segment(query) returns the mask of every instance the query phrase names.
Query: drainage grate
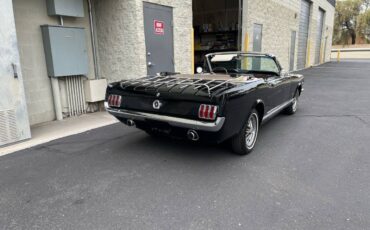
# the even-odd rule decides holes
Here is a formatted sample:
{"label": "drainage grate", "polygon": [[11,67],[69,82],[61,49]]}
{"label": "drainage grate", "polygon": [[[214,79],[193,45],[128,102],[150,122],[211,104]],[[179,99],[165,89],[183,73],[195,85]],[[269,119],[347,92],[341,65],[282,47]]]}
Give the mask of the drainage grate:
{"label": "drainage grate", "polygon": [[0,111],[0,146],[3,145],[16,141],[18,138],[17,133],[17,129],[15,111],[14,109],[10,110],[6,110]]}

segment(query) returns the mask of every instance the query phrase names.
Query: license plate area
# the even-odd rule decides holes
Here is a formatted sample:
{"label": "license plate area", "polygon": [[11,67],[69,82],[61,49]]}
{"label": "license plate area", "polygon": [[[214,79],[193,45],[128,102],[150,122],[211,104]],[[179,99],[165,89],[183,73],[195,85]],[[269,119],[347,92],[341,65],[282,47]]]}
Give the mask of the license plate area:
{"label": "license plate area", "polygon": [[153,120],[148,119],[146,120],[150,126],[155,127],[166,129],[170,129],[172,127],[166,122],[164,122]]}
{"label": "license plate area", "polygon": [[153,120],[146,120],[150,127],[152,131],[159,133],[165,134],[168,135],[172,132],[172,128],[168,123],[164,122],[157,121]]}

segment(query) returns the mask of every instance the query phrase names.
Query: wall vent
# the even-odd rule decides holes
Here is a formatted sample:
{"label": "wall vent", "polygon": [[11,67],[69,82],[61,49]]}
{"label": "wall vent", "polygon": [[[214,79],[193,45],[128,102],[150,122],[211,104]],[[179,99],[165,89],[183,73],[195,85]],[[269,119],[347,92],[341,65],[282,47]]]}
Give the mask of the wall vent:
{"label": "wall vent", "polygon": [[0,146],[3,145],[13,142],[18,140],[17,129],[17,125],[16,121],[15,110],[13,109],[11,110],[4,110],[0,111]]}

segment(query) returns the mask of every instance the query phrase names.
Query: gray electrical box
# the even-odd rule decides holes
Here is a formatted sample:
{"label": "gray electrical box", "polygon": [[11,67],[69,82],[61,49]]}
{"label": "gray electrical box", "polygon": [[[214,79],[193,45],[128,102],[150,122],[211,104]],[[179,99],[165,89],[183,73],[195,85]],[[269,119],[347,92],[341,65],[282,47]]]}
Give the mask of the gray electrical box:
{"label": "gray electrical box", "polygon": [[41,26],[43,38],[45,55],[48,73],[49,77],[58,77],[76,75],[88,75],[88,61],[86,41],[85,29],[76,27],[66,27],[58,26],[44,25]]}
{"label": "gray electrical box", "polygon": [[47,11],[49,16],[61,16],[80,17],[84,17],[84,15],[83,0],[46,0],[47,2]]}

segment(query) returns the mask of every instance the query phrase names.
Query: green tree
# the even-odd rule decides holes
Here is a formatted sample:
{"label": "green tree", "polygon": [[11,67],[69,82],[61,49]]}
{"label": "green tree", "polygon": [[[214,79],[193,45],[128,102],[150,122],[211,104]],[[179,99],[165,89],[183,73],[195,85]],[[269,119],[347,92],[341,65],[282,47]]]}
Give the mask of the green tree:
{"label": "green tree", "polygon": [[366,0],[364,6],[364,11],[358,16],[358,20],[357,31],[360,37],[364,38],[365,40],[369,41],[370,37],[370,0]]}
{"label": "green tree", "polygon": [[370,0],[363,0],[363,6],[365,10],[366,11],[370,9]]}
{"label": "green tree", "polygon": [[351,43],[354,44],[356,43],[358,19],[358,17],[363,9],[364,5],[364,0],[346,0],[344,1],[337,1],[336,7],[334,31],[335,35],[334,40],[337,43],[343,43],[347,44],[349,39],[351,39]]}

